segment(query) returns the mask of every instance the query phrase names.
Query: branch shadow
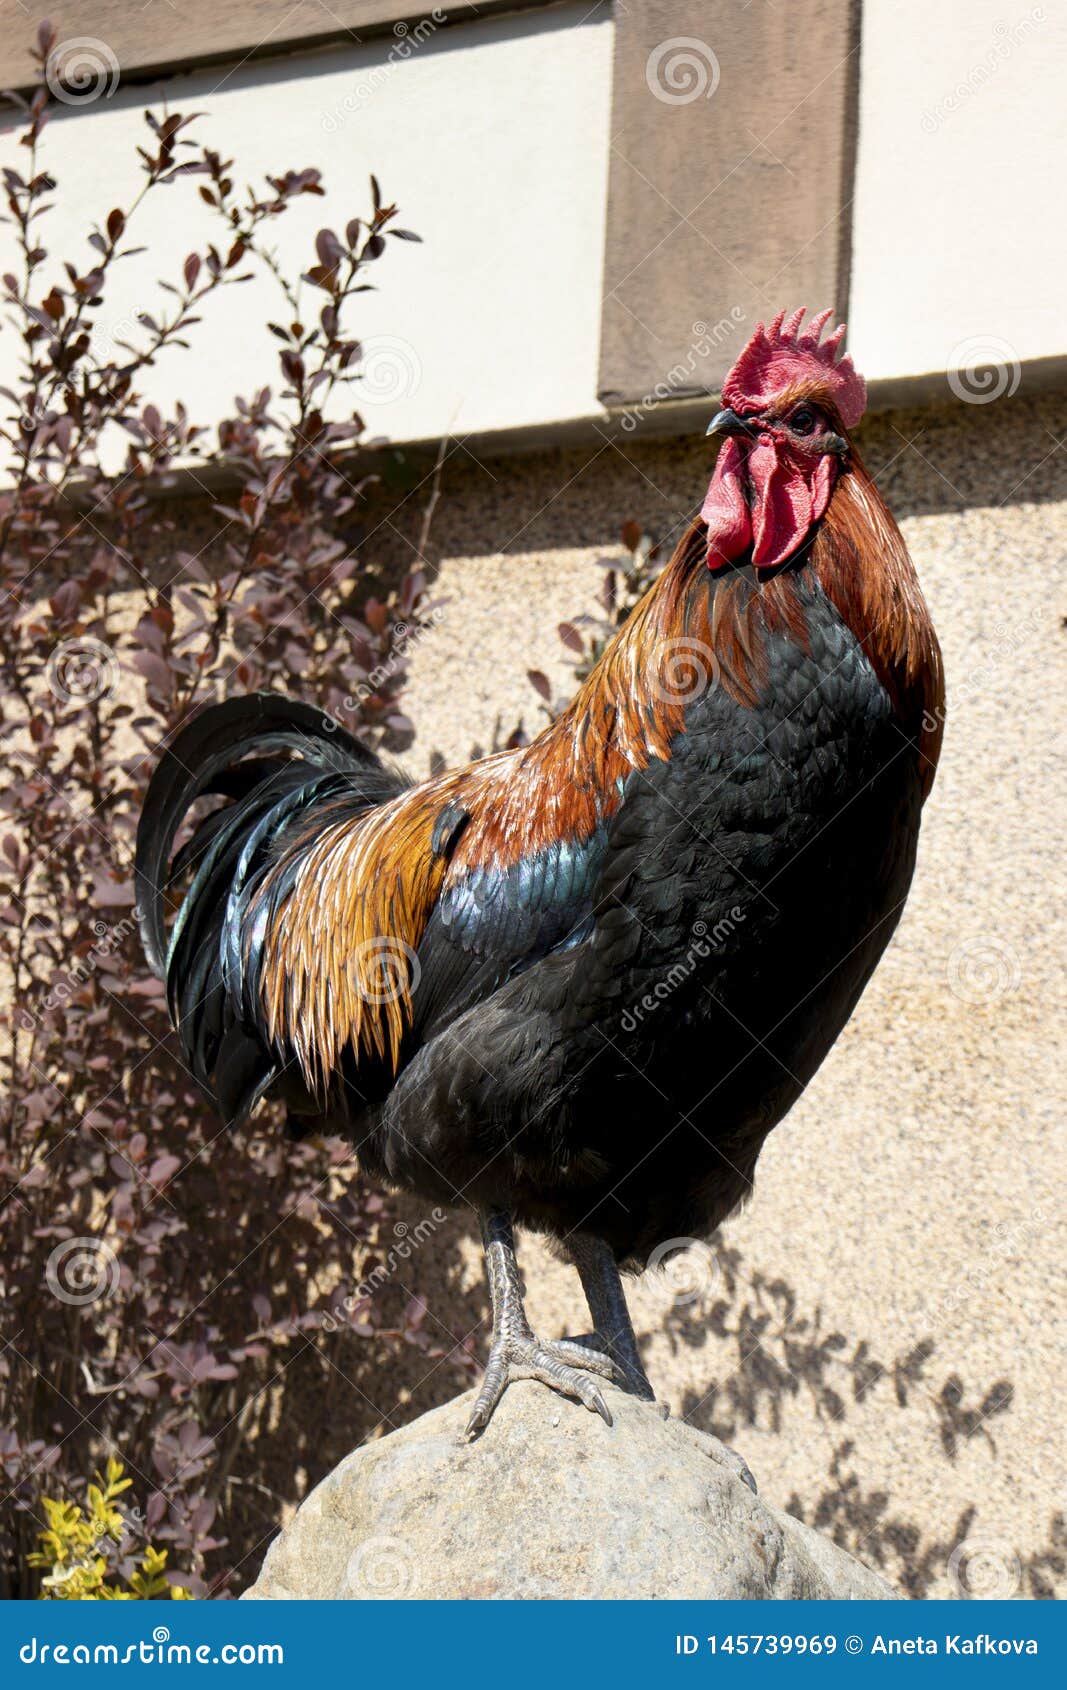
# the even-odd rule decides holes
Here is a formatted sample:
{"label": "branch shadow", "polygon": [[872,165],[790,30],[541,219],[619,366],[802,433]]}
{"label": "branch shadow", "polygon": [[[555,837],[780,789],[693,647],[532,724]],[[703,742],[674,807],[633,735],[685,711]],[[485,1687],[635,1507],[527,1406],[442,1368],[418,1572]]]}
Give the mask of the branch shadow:
{"label": "branch shadow", "polygon": [[[953,1370],[937,1378],[935,1337],[926,1334],[905,1350],[881,1360],[873,1342],[826,1325],[820,1306],[806,1312],[796,1291],[784,1278],[746,1270],[740,1251],[719,1241],[712,1246],[723,1294],[708,1309],[674,1308],[667,1317],[667,1330],[675,1347],[704,1348],[712,1335],[733,1352],[734,1365],[703,1394],[688,1392],[683,1404],[683,1418],[729,1444],[742,1437],[746,1428],[781,1433],[787,1407],[805,1398],[819,1420],[843,1428],[833,1449],[824,1484],[813,1497],[790,1496],[786,1510],[889,1578],[911,1598],[927,1596],[948,1572],[960,1596],[980,1593],[968,1588],[961,1555],[978,1512],[973,1505],[964,1510],[946,1539],[897,1509],[888,1490],[865,1487],[852,1462],[858,1445],[846,1432],[850,1412],[875,1395],[885,1409],[915,1409],[932,1415],[942,1460],[954,1464],[966,1444],[978,1436],[996,1453],[996,1423],[1011,1410],[1016,1392],[1010,1379],[975,1386]],[[1021,1558],[1006,1544],[996,1543],[998,1594],[1051,1598],[1067,1565],[1064,1515],[1052,1513],[1044,1546]]]}

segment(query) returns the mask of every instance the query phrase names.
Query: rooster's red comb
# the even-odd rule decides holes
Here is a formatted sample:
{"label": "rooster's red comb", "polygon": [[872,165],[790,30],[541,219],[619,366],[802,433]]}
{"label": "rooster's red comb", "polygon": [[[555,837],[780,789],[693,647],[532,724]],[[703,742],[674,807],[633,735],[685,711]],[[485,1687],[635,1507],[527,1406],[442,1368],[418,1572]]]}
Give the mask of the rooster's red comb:
{"label": "rooster's red comb", "polygon": [[767,328],[760,322],[726,377],[721,391],[725,405],[741,413],[762,410],[791,388],[817,381],[832,399],[844,426],[852,429],[859,421],[866,406],[866,385],[848,356],[836,357],[845,334],[845,324],[838,326],[824,341],[819,339],[832,314],[830,307],[814,316],[801,332],[806,307],[800,307],[786,319],[784,311],[778,314]]}

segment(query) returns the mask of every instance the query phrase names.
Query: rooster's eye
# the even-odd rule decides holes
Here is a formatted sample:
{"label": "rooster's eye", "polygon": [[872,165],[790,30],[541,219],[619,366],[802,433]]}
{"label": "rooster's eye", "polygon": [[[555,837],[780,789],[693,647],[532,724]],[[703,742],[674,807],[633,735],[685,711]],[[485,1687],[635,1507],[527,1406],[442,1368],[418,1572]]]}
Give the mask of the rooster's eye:
{"label": "rooster's eye", "polygon": [[809,406],[800,406],[789,417],[789,426],[793,432],[802,435],[807,435],[813,432],[817,420],[815,412]]}

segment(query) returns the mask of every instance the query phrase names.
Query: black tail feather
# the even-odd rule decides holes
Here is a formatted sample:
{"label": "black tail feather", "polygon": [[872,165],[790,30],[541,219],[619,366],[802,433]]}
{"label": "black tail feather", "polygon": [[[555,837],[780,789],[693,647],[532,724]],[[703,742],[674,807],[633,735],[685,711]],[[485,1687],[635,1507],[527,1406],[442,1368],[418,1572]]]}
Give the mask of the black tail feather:
{"label": "black tail feather", "polygon": [[138,829],[136,881],[137,905],[143,943],[150,966],[161,979],[165,973],[165,933],[162,896],[169,854],[182,820],[197,797],[214,790],[213,781],[248,752],[301,749],[308,742],[353,764],[382,768],[374,754],[322,711],[279,694],[257,693],[205,708],[184,727],[166,749],[150,784]]}
{"label": "black tail feather", "polygon": [[[259,959],[264,921],[250,916],[249,903],[281,832],[294,817],[325,798],[351,801],[353,814],[396,795],[405,783],[362,744],[319,710],[274,694],[257,694],[207,707],[179,732],[164,754],[148,788],[138,831],[136,863],[137,909],[145,951],[153,971],[166,981],[169,1008],[191,1070],[213,1095],[227,1123],[242,1121],[287,1067],[285,1053],[272,1049],[244,980],[246,958]],[[193,835],[171,860],[175,839],[194,802],[209,793],[230,800],[200,820]],[[165,918],[165,894],[175,879],[192,872],[168,942]]]}

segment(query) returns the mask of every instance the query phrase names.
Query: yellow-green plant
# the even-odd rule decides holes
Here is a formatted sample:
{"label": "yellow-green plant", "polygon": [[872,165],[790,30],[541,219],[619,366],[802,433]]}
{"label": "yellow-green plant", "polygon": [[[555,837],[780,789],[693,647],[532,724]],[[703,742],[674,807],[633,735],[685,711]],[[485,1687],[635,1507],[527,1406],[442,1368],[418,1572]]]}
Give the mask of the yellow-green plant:
{"label": "yellow-green plant", "polygon": [[116,1552],[129,1537],[129,1519],[117,1505],[118,1498],[133,1485],[120,1460],[110,1457],[104,1475],[97,1473],[86,1489],[86,1507],[69,1500],[42,1498],[48,1526],[39,1534],[40,1548],[29,1555],[30,1565],[47,1569],[42,1582],[41,1599],[75,1600],[188,1599],[191,1593],[186,1588],[169,1583],[165,1575],[167,1552],[146,1543],[139,1551],[139,1563],[125,1576],[115,1564]]}

